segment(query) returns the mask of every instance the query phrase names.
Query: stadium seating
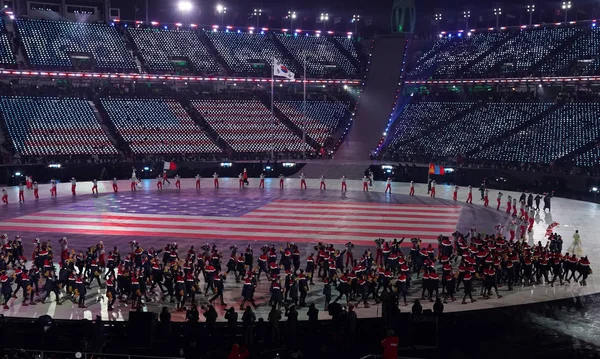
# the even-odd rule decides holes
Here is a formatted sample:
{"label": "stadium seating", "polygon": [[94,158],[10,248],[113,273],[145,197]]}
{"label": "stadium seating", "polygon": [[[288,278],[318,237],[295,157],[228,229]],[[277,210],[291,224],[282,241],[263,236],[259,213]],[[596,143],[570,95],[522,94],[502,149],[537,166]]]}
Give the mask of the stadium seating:
{"label": "stadium seating", "polygon": [[[470,62],[474,60],[497,44],[510,36],[508,32],[477,33],[471,36],[465,36],[457,37],[449,42],[447,46],[437,52],[432,56],[420,63],[418,67],[409,72],[408,76],[415,77],[427,77],[432,76],[435,78],[456,78],[461,76],[460,70]],[[440,46],[448,40],[440,39]]]}
{"label": "stadium seating", "polygon": [[563,76],[573,74],[589,74],[590,70],[593,74],[592,63],[597,56],[600,45],[600,28],[593,28],[584,33],[581,37],[577,38],[570,46],[567,46],[554,54],[550,60],[543,64],[540,70],[541,74],[548,76]]}
{"label": "stadium seating", "polygon": [[271,151],[272,147],[277,152],[286,151],[299,152],[305,150],[311,150],[309,146],[298,136],[271,114],[270,110],[257,100],[196,100],[191,103],[215,131],[237,152],[257,153]]}
{"label": "stadium seating", "polygon": [[566,27],[564,28],[546,28],[522,31],[515,37],[511,39],[476,63],[468,72],[469,77],[486,77],[495,76],[508,77],[525,76],[529,74],[533,65],[537,63],[568,39],[583,29],[572,27]]}
{"label": "stadium seating", "polygon": [[298,72],[293,67],[290,61],[280,52],[272,41],[267,35],[261,34],[257,34],[226,32],[208,32],[207,30],[206,35],[211,41],[217,50],[231,69],[237,74],[251,73],[260,73],[269,72],[273,59],[276,58],[293,71]]}
{"label": "stadium seating", "polygon": [[3,21],[0,17],[0,64],[13,65],[16,63],[15,60],[8,36],[4,31],[4,26]]}
{"label": "stadium seating", "polygon": [[121,136],[129,145],[132,151],[137,154],[154,154],[215,153],[220,152],[218,146],[213,143],[205,132],[193,121],[180,103],[170,99],[102,99],[101,103]]}
{"label": "stadium seating", "polygon": [[0,108],[10,136],[17,152],[23,155],[71,155],[94,154],[117,154],[116,150],[101,127],[88,101],[70,98],[22,97],[5,97],[0,99]]}
{"label": "stadium seating", "polygon": [[600,147],[597,146],[585,152],[579,156],[574,159],[574,164],[578,166],[583,166],[587,167],[600,166]]}
{"label": "stadium seating", "polygon": [[67,68],[73,67],[70,54],[85,55],[90,56],[99,70],[115,69],[121,71],[125,70],[130,71],[136,69],[134,58],[115,28],[107,25],[99,24],[53,21],[20,18],[16,21],[18,32],[21,39],[30,64],[37,66]]}
{"label": "stadium seating", "polygon": [[347,103],[327,101],[306,101],[306,119],[304,123],[303,106],[303,101],[286,101],[274,103],[276,107],[297,126],[302,129],[306,124],[306,134],[315,140],[322,146],[329,137],[331,136],[341,123],[345,123],[350,114]]}
{"label": "stadium seating", "polygon": [[357,52],[356,45],[355,41],[351,38],[345,37],[335,36],[334,39],[335,40],[341,44],[344,49],[348,51],[352,57],[358,61],[360,60]]}
{"label": "stadium seating", "polygon": [[192,63],[197,72],[206,73],[219,73],[221,69],[214,58],[195,32],[182,30],[169,30],[128,28],[128,30],[145,64],[150,71],[171,72],[175,70],[172,61],[184,59]]}
{"label": "stadium seating", "polygon": [[553,104],[547,103],[490,103],[467,114],[458,120],[429,134],[408,143],[401,144],[396,148],[399,153],[414,155],[426,153],[441,156],[453,156],[473,150],[486,143],[497,136],[518,126],[540,113]]}
{"label": "stadium seating", "polygon": [[309,36],[292,36],[285,34],[278,34],[276,37],[286,48],[299,63],[303,64],[306,56],[306,70],[308,74],[319,76],[325,76],[328,72],[328,68],[334,67],[340,70],[344,74],[350,77],[357,74],[357,70],[353,64],[346,58],[330,40],[325,37]]}
{"label": "stadium seating", "polygon": [[408,104],[404,110],[399,114],[394,123],[393,130],[387,135],[392,139],[389,143],[393,144],[398,143],[412,139],[424,133],[425,131],[436,127],[445,121],[453,117],[459,113],[474,105],[473,103],[461,102],[418,102]]}
{"label": "stadium seating", "polygon": [[566,155],[580,148],[584,145],[600,137],[600,104],[592,103],[575,103],[566,105],[546,117],[542,121],[515,134],[497,144],[472,156],[476,158],[512,162],[543,163],[549,163]]}

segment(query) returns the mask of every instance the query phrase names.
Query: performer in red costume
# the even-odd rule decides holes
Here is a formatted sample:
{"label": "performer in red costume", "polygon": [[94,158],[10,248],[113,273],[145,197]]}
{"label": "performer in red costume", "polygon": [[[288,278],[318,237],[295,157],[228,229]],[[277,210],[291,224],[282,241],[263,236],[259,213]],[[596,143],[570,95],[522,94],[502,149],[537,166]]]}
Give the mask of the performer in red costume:
{"label": "performer in red costume", "polygon": [[118,193],[118,182],[116,176],[114,179],[113,177],[112,184],[113,192],[116,193]]}
{"label": "performer in red costume", "polygon": [[214,171],[213,176],[214,188],[219,188],[219,179],[218,179],[219,177],[217,173],[215,172]]}
{"label": "performer in red costume", "polygon": [[470,184],[468,187],[468,196],[466,202],[466,203],[471,204],[472,204],[473,195],[472,194],[472,187]]}
{"label": "performer in red costume", "polygon": [[70,179],[71,184],[71,188],[72,194],[74,197],[76,194],[76,180],[73,176],[71,180]]}
{"label": "performer in red costume", "polygon": [[163,188],[163,184],[161,176],[158,176],[157,179],[157,188],[158,190],[162,190]]}
{"label": "performer in red costume", "polygon": [[8,197],[7,192],[5,188],[2,188],[2,201],[4,204],[8,204]]}
{"label": "performer in red costume", "polygon": [[410,186],[409,184],[410,188],[409,195],[412,196],[414,196],[414,182],[412,181],[410,181]]}
{"label": "performer in red costume", "polygon": [[341,187],[342,191],[347,191],[346,176],[342,176],[341,179]]}
{"label": "performer in red costume", "polygon": [[95,178],[92,182],[93,186],[92,187],[92,194],[98,194],[98,190],[97,181]]}
{"label": "performer in red costume", "polygon": [[264,190],[264,183],[265,177],[264,173],[261,173],[260,176],[259,188],[263,188]]}
{"label": "performer in red costume", "polygon": [[35,199],[39,199],[39,186],[37,182],[33,182],[32,186],[33,190],[34,196]]}
{"label": "performer in red costume", "polygon": [[391,178],[387,178],[386,182],[386,186],[384,194],[385,192],[386,194],[389,190],[390,195],[391,193],[391,186],[392,180]]}
{"label": "performer in red costume", "polygon": [[284,180],[285,178],[283,174],[280,174],[279,177],[279,185],[280,189],[283,189],[284,187]]}
{"label": "performer in red costume", "polygon": [[457,195],[459,187],[456,185],[454,186],[453,195],[453,200],[456,201],[457,201]]}
{"label": "performer in red costume", "polygon": [[24,202],[24,191],[25,187],[21,182],[18,186],[19,196],[19,202]]}
{"label": "performer in red costume", "polygon": [[198,173],[195,177],[195,179],[196,189],[200,189],[200,186],[201,178],[199,174]]}
{"label": "performer in red costume", "polygon": [[300,185],[301,189],[307,189],[305,177],[304,173],[301,173],[300,176]]}
{"label": "performer in red costume", "polygon": [[368,190],[369,178],[367,176],[363,176],[362,180],[363,182],[363,190],[364,192],[368,192]]}

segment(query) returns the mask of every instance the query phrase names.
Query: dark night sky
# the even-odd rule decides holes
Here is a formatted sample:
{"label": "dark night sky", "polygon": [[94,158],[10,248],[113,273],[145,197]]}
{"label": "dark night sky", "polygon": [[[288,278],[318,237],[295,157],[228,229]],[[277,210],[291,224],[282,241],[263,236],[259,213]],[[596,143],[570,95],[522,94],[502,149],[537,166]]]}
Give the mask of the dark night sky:
{"label": "dark night sky", "polygon": [[[374,27],[384,30],[390,30],[390,17],[393,0],[225,0],[221,2],[229,8],[225,19],[226,23],[238,26],[255,25],[257,19],[249,19],[249,14],[255,6],[263,10],[260,26],[278,27],[282,26],[282,17],[291,9],[298,11],[298,17],[293,27],[320,28],[321,24],[315,24],[315,20],[321,12],[328,12],[330,16],[328,27],[339,31],[352,30],[353,26],[349,20],[356,13],[372,18]],[[495,25],[495,18],[492,13],[494,7],[502,7],[504,13],[500,18],[500,25],[516,25],[528,23],[528,16],[526,9],[527,0],[505,0],[500,2],[485,0],[415,0],[417,11],[417,31],[424,32],[436,29],[431,22],[434,13],[443,13],[443,21],[439,28],[450,30],[465,28],[461,13],[466,9],[471,10],[472,15],[468,27],[486,27]],[[220,23],[220,18],[215,11],[216,0],[191,0],[195,5],[195,10],[186,17],[177,11],[178,0],[150,0],[150,19],[165,22],[194,22],[202,24]],[[533,22],[551,22],[564,20],[564,13],[557,12],[563,0],[533,0],[536,8],[533,18]],[[569,20],[579,20],[600,17],[600,2],[593,0],[572,0],[573,6],[569,13]],[[145,15],[144,6],[145,0],[112,0],[113,6],[121,8],[121,18],[143,20]],[[333,24],[333,17],[342,17],[341,23]],[[135,15],[134,10],[136,6],[140,9]],[[284,25],[288,28],[289,21],[285,20]]]}

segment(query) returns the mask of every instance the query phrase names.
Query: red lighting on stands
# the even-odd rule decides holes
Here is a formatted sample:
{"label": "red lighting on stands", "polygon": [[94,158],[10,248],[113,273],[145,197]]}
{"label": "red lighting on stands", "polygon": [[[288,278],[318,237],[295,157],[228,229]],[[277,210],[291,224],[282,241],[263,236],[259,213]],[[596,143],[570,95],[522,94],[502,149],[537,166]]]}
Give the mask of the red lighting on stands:
{"label": "red lighting on stands", "polygon": [[155,26],[160,24],[159,23],[155,21],[153,21],[152,20],[151,25]]}

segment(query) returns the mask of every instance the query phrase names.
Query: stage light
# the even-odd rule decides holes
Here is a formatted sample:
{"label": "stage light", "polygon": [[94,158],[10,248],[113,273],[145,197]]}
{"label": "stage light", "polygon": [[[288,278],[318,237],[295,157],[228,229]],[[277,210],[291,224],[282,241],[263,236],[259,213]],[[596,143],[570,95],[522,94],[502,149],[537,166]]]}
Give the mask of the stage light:
{"label": "stage light", "polygon": [[270,166],[266,166],[265,169],[267,171],[271,171],[272,169],[272,167]]}
{"label": "stage light", "polygon": [[230,162],[223,162],[219,165],[221,165],[221,167],[232,167],[232,163]]}
{"label": "stage light", "polygon": [[596,187],[592,187],[591,191],[594,192],[598,192],[598,188]]}
{"label": "stage light", "polygon": [[283,165],[281,166],[288,168],[294,167],[297,165],[294,163],[285,162],[281,164]]}
{"label": "stage light", "polygon": [[187,12],[192,10],[193,6],[193,4],[189,1],[180,1],[178,5],[179,10],[182,11]]}
{"label": "stage light", "polygon": [[144,171],[149,171],[150,169],[150,168],[146,166],[146,167],[143,168]]}
{"label": "stage light", "polygon": [[49,164],[48,167],[51,168],[61,168],[61,164]]}
{"label": "stage light", "polygon": [[15,176],[21,176],[21,172],[15,172]]}
{"label": "stage light", "polygon": [[383,165],[381,166],[383,170],[389,170],[393,169],[393,166],[389,165]]}

